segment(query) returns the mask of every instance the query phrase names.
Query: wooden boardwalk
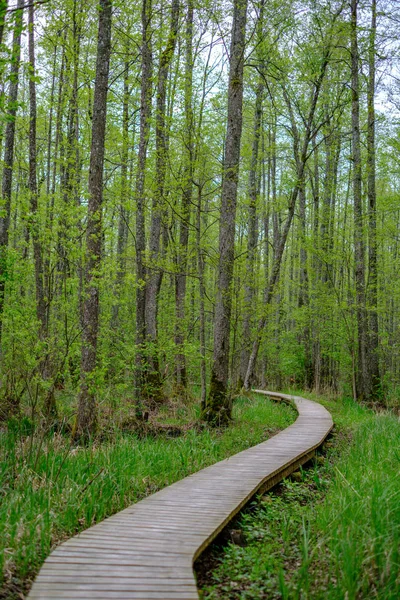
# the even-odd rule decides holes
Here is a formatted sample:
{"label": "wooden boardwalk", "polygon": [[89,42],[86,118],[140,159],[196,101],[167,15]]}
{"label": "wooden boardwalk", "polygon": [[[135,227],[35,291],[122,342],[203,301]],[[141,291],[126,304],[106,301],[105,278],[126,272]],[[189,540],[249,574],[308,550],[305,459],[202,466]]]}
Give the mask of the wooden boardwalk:
{"label": "wooden boardwalk", "polygon": [[30,599],[54,600],[58,599],[139,600],[197,600],[198,594],[193,569],[194,561],[223,528],[256,492],[267,490],[308,460],[322,443],[332,428],[332,419],[327,410],[317,403],[302,398],[255,390],[276,399],[293,402],[299,414],[295,423],[269,440],[204,469],[162,490],[116,514],[60,545],[46,560],[29,594]]}

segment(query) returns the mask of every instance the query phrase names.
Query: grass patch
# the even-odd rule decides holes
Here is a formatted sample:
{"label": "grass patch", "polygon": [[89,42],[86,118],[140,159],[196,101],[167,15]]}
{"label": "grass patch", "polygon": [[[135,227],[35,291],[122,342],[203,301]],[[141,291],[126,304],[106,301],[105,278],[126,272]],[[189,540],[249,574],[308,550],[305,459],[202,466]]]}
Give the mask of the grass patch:
{"label": "grass patch", "polygon": [[234,599],[278,599],[353,600],[378,598],[382,600],[394,600],[400,597],[400,420],[391,414],[377,415],[349,401],[323,400],[337,424],[333,441],[328,444],[325,459],[318,459],[309,469],[301,470],[296,480],[289,479],[252,506],[237,525],[242,531],[245,547],[229,544],[214,564],[211,583],[203,589],[203,598],[210,600],[226,598]]}
{"label": "grass patch", "polygon": [[[296,419],[294,410],[286,405],[277,405],[262,396],[251,400],[242,397],[235,402],[233,425],[225,430],[190,430],[180,437],[172,439],[165,437],[147,437],[141,440],[134,434],[116,434],[113,440],[95,442],[89,448],[72,448],[67,437],[57,434],[46,437],[23,435],[14,429],[0,432],[0,598],[22,598],[42,563],[56,544],[150,494],[194,472],[262,441],[278,430],[283,429]],[[173,420],[179,421],[174,413]]]}

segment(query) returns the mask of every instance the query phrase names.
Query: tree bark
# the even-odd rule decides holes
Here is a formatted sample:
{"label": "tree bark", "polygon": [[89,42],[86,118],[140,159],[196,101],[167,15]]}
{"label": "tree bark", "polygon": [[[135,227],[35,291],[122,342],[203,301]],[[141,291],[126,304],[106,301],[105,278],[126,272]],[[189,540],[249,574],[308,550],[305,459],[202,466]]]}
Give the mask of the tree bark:
{"label": "tree bark", "polygon": [[[47,197],[46,206],[46,210],[45,229],[51,240],[54,220],[54,193],[51,187],[52,178],[51,173],[51,160],[56,158],[58,153],[58,145],[52,143],[53,129],[54,102],[55,94],[56,71],[57,59],[57,43],[54,48],[54,52],[52,70],[52,80],[50,96],[50,105],[48,126],[47,139],[46,179],[46,193]],[[50,311],[52,296],[51,256],[50,244],[46,244],[45,248],[43,264],[43,278],[44,292],[46,299],[45,328],[48,332],[50,324]],[[60,69],[60,79],[63,68],[63,59]]]}
{"label": "tree bark", "polygon": [[36,312],[38,321],[40,325],[39,336],[43,341],[45,335],[46,321],[46,302],[44,294],[43,275],[43,255],[39,227],[38,202],[37,171],[37,150],[36,145],[37,115],[36,92],[35,73],[35,51],[34,28],[34,7],[31,3],[29,6],[29,68],[30,72],[29,83],[30,111],[29,134],[29,174],[30,208],[31,212],[30,219],[30,224],[33,246],[35,270],[36,298]]}
{"label": "tree bark", "polygon": [[276,139],[277,117],[275,110],[274,109],[273,122],[271,128],[270,150],[271,154],[271,171],[272,213],[273,237],[273,254],[275,255],[278,249],[281,232],[281,225],[280,216],[277,207],[277,168],[276,145]]}
{"label": "tree bark", "polygon": [[202,194],[202,186],[199,182],[198,189],[196,219],[196,234],[197,256],[197,263],[199,282],[199,321],[200,363],[201,387],[201,408],[204,409],[206,405],[207,387],[206,348],[206,330],[205,307],[205,268],[204,251],[202,247],[201,228]]}
{"label": "tree bark", "polygon": [[[318,280],[320,272],[320,262],[318,257],[315,253],[312,258],[312,266],[313,278],[311,290],[311,316],[312,314],[311,328],[312,342],[313,386],[318,394],[320,390],[321,351],[318,314],[315,314],[314,305],[314,300],[316,296],[315,285],[315,281]],[[313,247],[318,253],[320,246],[319,226],[320,222],[319,214],[320,210],[320,185],[319,162],[319,149],[315,134],[313,137],[313,148],[314,164],[312,184],[313,198]]]}
{"label": "tree bark", "polygon": [[309,299],[309,280],[307,262],[306,235],[306,192],[305,181],[299,191],[299,213],[300,235],[300,288],[298,302],[298,306],[305,311],[304,318],[304,325],[301,333],[300,340],[303,346],[304,352],[304,385],[306,389],[312,389],[314,382],[312,357],[311,334],[310,312]]}
{"label": "tree bark", "polygon": [[361,147],[360,134],[360,111],[359,88],[359,57],[357,33],[357,12],[358,0],[351,0],[351,72],[352,104],[352,145],[353,179],[354,230],[355,285],[356,289],[356,309],[358,333],[358,350],[357,395],[359,400],[366,400],[369,395],[369,378],[367,354],[367,325],[365,283],[365,247],[363,227]]}
{"label": "tree bark", "polygon": [[21,35],[23,23],[23,14],[24,0],[18,0],[13,37],[10,76],[10,81],[7,113],[8,117],[5,134],[5,139],[4,162],[2,184],[2,209],[0,219],[0,344],[2,334],[4,303],[5,288],[7,273],[7,253],[9,234],[14,158],[15,133],[19,79],[19,73],[21,49]]}
{"label": "tree bark", "polygon": [[177,254],[177,272],[175,280],[176,314],[175,342],[177,350],[176,359],[176,377],[177,385],[185,389],[187,384],[186,363],[183,348],[185,337],[185,303],[187,278],[186,274],[190,219],[190,209],[192,197],[194,158],[192,93],[193,83],[193,22],[194,12],[192,0],[188,0],[186,20],[186,33],[185,80],[185,125],[186,133],[185,137],[186,159],[182,197],[182,213],[180,222],[179,243]]}
{"label": "tree bark", "polygon": [[142,41],[141,52],[142,56],[141,73],[140,129],[137,172],[135,192],[136,208],[136,276],[137,280],[136,301],[136,358],[135,381],[135,396],[138,404],[143,391],[145,366],[146,357],[144,353],[146,337],[146,276],[145,257],[146,243],[145,220],[145,200],[144,195],[146,160],[150,129],[152,86],[152,58],[151,35],[151,17],[152,9],[151,0],[143,0],[141,16],[142,24]]}
{"label": "tree bark", "polygon": [[249,176],[249,184],[248,193],[249,197],[248,220],[248,231],[246,264],[245,287],[244,294],[243,341],[240,364],[240,387],[242,387],[246,374],[251,348],[251,334],[252,316],[255,312],[253,304],[255,293],[255,280],[254,269],[255,265],[258,236],[257,209],[257,200],[260,185],[259,178],[259,151],[261,130],[262,104],[264,86],[262,82],[257,85],[253,130],[253,137],[252,152]]}
{"label": "tree bark", "polygon": [[202,414],[203,418],[213,424],[224,424],[231,418],[231,403],[228,389],[230,330],[232,299],[232,283],[234,263],[235,228],[239,166],[243,111],[243,79],[247,7],[247,0],[234,0],[234,7],[230,53],[230,63],[228,93],[228,119],[226,132],[219,237],[219,258],[214,327],[214,350],[210,389],[205,408]]}
{"label": "tree bark", "polygon": [[126,270],[126,264],[125,255],[128,238],[128,234],[129,212],[127,207],[128,193],[128,188],[127,184],[128,178],[128,169],[129,127],[129,99],[130,95],[129,84],[129,62],[126,61],[124,67],[124,93],[123,97],[122,144],[121,179],[121,189],[117,243],[117,266],[115,284],[115,299],[112,310],[111,328],[116,330],[118,326],[120,303],[120,298]]}
{"label": "tree bark", "polygon": [[[47,311],[44,282],[43,249],[40,234],[38,203],[37,168],[37,108],[35,75],[36,77],[35,60],[34,11],[34,5],[30,4],[28,9],[29,35],[28,47],[29,53],[29,88],[30,110],[29,133],[29,176],[30,210],[29,227],[32,239],[35,271],[36,313],[39,325],[39,337],[42,342],[47,342]],[[44,408],[45,419],[53,419],[57,417],[57,409],[53,388],[45,395]],[[45,354],[40,364],[40,372],[44,378],[47,374],[47,352],[45,347]]]}
{"label": "tree bark", "polygon": [[371,387],[369,395],[374,401],[381,396],[381,384],[378,349],[379,345],[378,304],[378,276],[376,222],[376,169],[375,146],[375,109],[374,105],[375,93],[375,49],[377,0],[372,0],[371,11],[371,21],[369,45],[369,74],[367,95],[368,107],[367,152],[368,192],[369,215],[369,265],[368,282],[369,322],[368,358]]}
{"label": "tree bark", "polygon": [[[3,51],[3,41],[5,24],[8,6],[8,0],[0,0],[0,51]],[[4,100],[4,81],[5,61],[2,60],[0,64],[0,100],[2,107]],[[0,147],[2,142],[3,134],[3,128],[1,125],[0,130]]]}
{"label": "tree bark", "polygon": [[158,74],[155,135],[156,139],[156,189],[153,197],[151,225],[149,239],[149,264],[146,282],[146,309],[145,313],[146,325],[146,343],[148,348],[147,357],[148,366],[146,373],[147,394],[155,401],[159,401],[162,395],[161,390],[162,384],[159,366],[158,331],[158,314],[159,294],[162,281],[163,271],[159,263],[161,256],[161,234],[163,223],[163,216],[165,212],[165,204],[164,200],[168,142],[168,126],[166,122],[166,100],[168,76],[176,45],[179,19],[179,0],[173,0],[171,7],[170,30],[166,46],[161,54]]}
{"label": "tree bark", "polygon": [[82,320],[84,327],[82,339],[81,370],[81,382],[78,407],[78,412],[75,435],[79,438],[87,438],[95,432],[97,419],[97,405],[93,388],[93,376],[96,366],[99,316],[99,303],[98,272],[101,265],[103,176],[105,145],[105,137],[108,82],[111,47],[111,28],[112,6],[111,0],[100,0],[95,87],[94,92],[92,132],[89,175],[89,186],[88,215],[86,241],[85,291]]}
{"label": "tree bark", "polygon": [[8,4],[8,0],[0,0],[0,45],[2,44],[4,31],[5,20],[7,12]]}

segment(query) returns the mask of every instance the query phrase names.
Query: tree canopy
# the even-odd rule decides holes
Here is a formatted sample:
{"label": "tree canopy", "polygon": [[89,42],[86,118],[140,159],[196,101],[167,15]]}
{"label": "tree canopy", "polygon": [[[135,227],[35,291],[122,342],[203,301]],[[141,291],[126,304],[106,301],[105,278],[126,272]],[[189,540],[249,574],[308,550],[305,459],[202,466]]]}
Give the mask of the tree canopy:
{"label": "tree canopy", "polygon": [[188,395],[201,398],[203,419],[218,424],[229,420],[234,392],[252,385],[338,391],[370,403],[398,401],[400,385],[399,178],[399,7],[392,0],[270,0],[218,2],[187,0],[141,0],[58,0],[10,3],[0,2],[0,144],[1,150],[0,277],[0,418],[7,419],[27,410],[32,418],[54,422],[67,405],[77,438],[95,433],[98,409],[110,397],[131,407],[139,419],[170,395]]}

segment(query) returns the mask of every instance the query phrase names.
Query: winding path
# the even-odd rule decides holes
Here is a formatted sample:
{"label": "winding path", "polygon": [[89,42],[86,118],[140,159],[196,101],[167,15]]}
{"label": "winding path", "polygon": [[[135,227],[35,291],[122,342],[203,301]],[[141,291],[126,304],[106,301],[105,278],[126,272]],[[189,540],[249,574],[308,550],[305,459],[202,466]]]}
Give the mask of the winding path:
{"label": "winding path", "polygon": [[258,393],[293,403],[299,415],[295,423],[265,442],[215,464],[169,486],[92,527],[62,544],[47,558],[29,594],[30,600],[82,599],[117,600],[197,600],[198,594],[193,569],[194,561],[216,536],[255,493],[269,489],[312,457],[333,427],[330,413],[318,403],[299,397],[254,390]]}

